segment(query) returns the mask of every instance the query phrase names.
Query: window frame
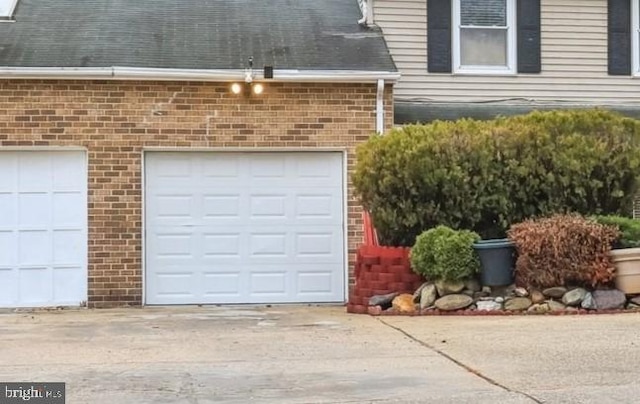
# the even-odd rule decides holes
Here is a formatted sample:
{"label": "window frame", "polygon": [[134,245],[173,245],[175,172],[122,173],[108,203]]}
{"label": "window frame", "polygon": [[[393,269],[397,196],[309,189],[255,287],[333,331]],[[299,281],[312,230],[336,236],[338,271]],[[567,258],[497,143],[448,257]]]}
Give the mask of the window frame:
{"label": "window frame", "polygon": [[631,4],[631,69],[632,67],[631,75],[636,77],[640,77],[640,37],[639,39],[640,31],[640,0],[632,0]]}
{"label": "window frame", "polygon": [[9,6],[7,10],[8,12],[7,14],[1,13],[0,14],[0,21],[5,20],[10,20],[13,18],[18,1],[19,0],[8,0],[7,3]]}
{"label": "window frame", "polygon": [[[517,74],[517,19],[516,0],[506,0],[506,9],[507,24],[506,28],[507,34],[507,66],[503,67],[495,66],[496,67],[482,65],[470,66],[461,66],[461,48],[460,33],[462,28],[461,23],[461,0],[452,0],[452,54],[453,64],[452,68],[453,74],[499,75],[513,75]],[[636,3],[640,0],[632,0]],[[477,28],[485,28],[480,26]]]}

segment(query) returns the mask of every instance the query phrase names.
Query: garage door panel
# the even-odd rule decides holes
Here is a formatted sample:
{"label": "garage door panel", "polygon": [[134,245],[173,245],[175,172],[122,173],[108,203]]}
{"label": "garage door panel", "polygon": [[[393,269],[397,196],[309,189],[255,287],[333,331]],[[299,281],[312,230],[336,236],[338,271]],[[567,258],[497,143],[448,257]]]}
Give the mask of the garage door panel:
{"label": "garage door panel", "polygon": [[18,159],[16,153],[4,153],[0,158],[0,173],[3,173],[0,176],[0,192],[15,192],[17,188],[18,176]]}
{"label": "garage door panel", "polygon": [[85,196],[80,192],[57,192],[52,194],[52,214],[53,226],[57,228],[63,227],[68,227],[80,229],[83,227],[85,218],[77,213],[84,211],[86,202]]}
{"label": "garage door panel", "polygon": [[75,267],[54,267],[52,271],[53,275],[53,299],[58,302],[63,302],[60,304],[76,304],[81,301],[86,299],[87,290],[86,289],[87,285],[86,274],[81,266]]}
{"label": "garage door panel", "polygon": [[51,223],[51,197],[49,193],[20,193],[18,196],[18,203],[19,209],[18,218],[21,228],[40,228],[45,229],[49,227]]}
{"label": "garage door panel", "polygon": [[81,265],[80,257],[82,257],[85,241],[83,232],[80,230],[53,230],[53,265]]}
{"label": "garage door panel", "polygon": [[50,233],[44,230],[40,231],[24,230],[18,232],[18,257],[19,265],[48,265],[52,259],[51,237]]}
{"label": "garage door panel", "polygon": [[85,153],[72,151],[0,151],[0,209],[7,214],[0,217],[0,266],[4,283],[0,291],[0,305],[7,307],[24,307],[66,305],[78,305],[87,299],[87,247],[86,160]]}
{"label": "garage door panel", "polygon": [[22,154],[18,162],[18,192],[39,192],[43,190],[48,190],[52,189],[51,158],[49,154],[31,153]]}
{"label": "garage door panel", "polygon": [[52,271],[46,267],[33,267],[29,268],[21,268],[19,271],[19,294],[21,302],[34,305],[40,305],[49,302],[53,300],[53,296],[52,283],[53,285]]}
{"label": "garage door panel", "polygon": [[86,187],[86,181],[84,175],[83,170],[78,170],[78,165],[84,165],[83,156],[79,156],[79,153],[73,152],[59,152],[52,160],[52,171],[53,189],[57,192],[73,192]]}
{"label": "garage door panel", "polygon": [[196,268],[187,268],[183,267],[179,268],[174,267],[172,272],[170,266],[166,271],[160,272],[156,274],[156,288],[155,293],[159,298],[168,297],[174,299],[192,299],[197,291],[198,280],[196,273]]}
{"label": "garage door panel", "polygon": [[[344,301],[344,239],[342,185],[342,153],[147,153],[145,167],[146,235],[146,303],[153,304],[223,303],[276,303],[312,301]],[[170,287],[157,278],[170,269],[176,273],[192,272],[191,296],[166,294]],[[190,234],[190,255],[186,255],[187,245],[157,237],[172,231]],[[165,175],[176,161],[190,169],[188,178],[170,178]],[[190,197],[190,203],[165,203],[163,196],[179,194]],[[311,270],[299,281],[299,272],[309,265],[322,265]],[[185,157],[192,161],[187,165],[184,161]]]}
{"label": "garage door panel", "polygon": [[7,267],[16,265],[17,251],[17,244],[15,234],[11,231],[0,231],[0,267]]}
{"label": "garage door panel", "polygon": [[16,286],[18,284],[17,277],[17,272],[11,267],[4,267],[0,263],[0,306],[5,307],[12,307],[17,303],[18,299],[18,290]]}
{"label": "garage door panel", "polygon": [[[7,228],[15,228],[17,224],[17,203],[16,199],[14,195],[10,193],[0,193],[0,212],[3,212],[0,215],[0,229]],[[4,175],[0,175],[1,178]]]}

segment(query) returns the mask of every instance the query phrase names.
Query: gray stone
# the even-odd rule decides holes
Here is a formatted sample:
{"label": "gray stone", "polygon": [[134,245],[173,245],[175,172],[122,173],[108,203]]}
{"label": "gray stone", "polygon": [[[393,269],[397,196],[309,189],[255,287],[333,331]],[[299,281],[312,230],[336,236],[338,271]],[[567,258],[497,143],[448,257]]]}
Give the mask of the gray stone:
{"label": "gray stone", "polygon": [[489,294],[493,293],[492,292],[492,291],[491,287],[487,286],[483,286],[481,290],[481,292]]}
{"label": "gray stone", "polygon": [[534,304],[527,309],[527,312],[532,313],[545,313],[550,311],[549,305],[546,303],[541,303],[539,304]]}
{"label": "gray stone", "polygon": [[514,311],[520,311],[528,309],[532,304],[531,300],[525,297],[516,297],[506,301],[504,305],[505,310]]}
{"label": "gray stone", "polygon": [[470,279],[465,282],[465,288],[472,291],[473,292],[477,292],[481,291],[481,286],[479,282],[475,279]]}
{"label": "gray stone", "polygon": [[489,301],[480,301],[476,302],[477,310],[482,311],[491,311],[502,310],[502,304],[499,303],[492,300],[487,300]]}
{"label": "gray stone", "polygon": [[626,298],[625,294],[621,291],[614,289],[612,290],[597,290],[592,293],[593,297],[595,301],[597,310],[608,310],[619,309],[624,308],[626,302]]}
{"label": "gray stone", "polygon": [[463,294],[469,296],[473,298],[473,297],[476,292],[475,292],[471,290],[466,289],[461,292],[461,294]]}
{"label": "gray stone", "polygon": [[628,302],[626,308],[627,309],[635,310],[639,308],[640,308],[640,304],[637,304],[632,302]]}
{"label": "gray stone", "polygon": [[532,290],[530,297],[533,303],[535,304],[539,304],[545,302],[546,299],[542,292],[535,290],[533,292]]}
{"label": "gray stone", "polygon": [[465,287],[464,281],[444,281],[440,280],[435,282],[436,287],[437,289],[438,295],[442,297],[451,294],[456,294],[461,292]]}
{"label": "gray stone", "polygon": [[583,299],[581,303],[581,307],[585,309],[594,310],[597,308],[596,303],[593,297],[592,293],[588,292]]}
{"label": "gray stone", "polygon": [[424,282],[413,294],[414,302],[418,303],[419,301],[420,303],[420,299],[423,288],[428,285],[432,283],[429,282]]}
{"label": "gray stone", "polygon": [[563,304],[559,302],[551,300],[550,300],[546,302],[549,307],[551,311],[555,312],[556,311],[564,311],[566,308],[567,307]]}
{"label": "gray stone", "polygon": [[640,305],[640,296],[634,296],[636,297],[632,297],[628,300],[631,302],[635,304]]}
{"label": "gray stone", "polygon": [[562,299],[562,303],[568,306],[579,306],[588,293],[585,289],[581,288],[577,288],[569,291],[563,295]]}
{"label": "gray stone", "polygon": [[516,288],[515,285],[511,284],[513,285],[503,286],[496,286],[492,287],[492,291],[491,295],[494,297],[500,296],[504,297],[513,296]]}
{"label": "gray stone", "polygon": [[495,298],[487,296],[483,297],[481,297],[477,300],[482,301],[494,301]]}
{"label": "gray stone", "polygon": [[525,288],[521,287],[516,287],[518,288],[515,288],[514,292],[517,297],[527,297],[529,294],[527,290]]}
{"label": "gray stone", "polygon": [[394,298],[400,294],[396,292],[395,292],[383,295],[376,295],[372,296],[369,300],[369,305],[372,306],[380,306],[384,308],[386,308],[390,307]]}
{"label": "gray stone", "polygon": [[504,297],[500,296],[499,296],[494,299],[497,303],[503,303],[505,301]]}
{"label": "gray stone", "polygon": [[548,298],[561,299],[563,295],[568,291],[565,287],[552,287],[550,288],[544,289],[542,292],[544,296]]}
{"label": "gray stone", "polygon": [[437,298],[437,292],[436,288],[434,284],[426,284],[422,289],[420,299],[420,309],[424,309],[432,306]]}
{"label": "gray stone", "polygon": [[469,296],[458,294],[451,294],[440,298],[435,301],[435,306],[441,310],[450,311],[462,309],[467,307],[473,303],[473,299]]}

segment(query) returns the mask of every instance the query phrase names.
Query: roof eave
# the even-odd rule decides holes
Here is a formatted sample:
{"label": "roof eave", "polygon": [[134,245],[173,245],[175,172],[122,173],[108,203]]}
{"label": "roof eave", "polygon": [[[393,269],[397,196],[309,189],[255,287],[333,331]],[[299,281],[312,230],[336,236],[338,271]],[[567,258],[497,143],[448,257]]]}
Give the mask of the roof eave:
{"label": "roof eave", "polygon": [[[97,79],[104,80],[144,80],[167,81],[202,81],[223,82],[244,81],[247,73],[245,69],[224,69],[216,70],[123,67],[114,66],[101,68],[77,67],[0,67],[0,79],[52,79],[85,80]],[[300,70],[274,69],[273,78],[265,80],[279,82],[336,82],[367,83],[376,82],[381,79],[390,82],[396,82],[400,77],[400,73],[395,71],[327,70]],[[255,69],[252,76],[254,80],[264,80],[262,69]]]}

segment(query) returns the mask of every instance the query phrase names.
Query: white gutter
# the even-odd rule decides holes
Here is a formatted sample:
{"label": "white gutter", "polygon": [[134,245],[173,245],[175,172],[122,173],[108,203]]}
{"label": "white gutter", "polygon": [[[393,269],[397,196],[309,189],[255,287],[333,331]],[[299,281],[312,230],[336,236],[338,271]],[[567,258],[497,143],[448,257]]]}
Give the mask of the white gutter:
{"label": "white gutter", "polygon": [[377,81],[376,113],[376,132],[379,134],[383,134],[385,129],[384,126],[384,90],[385,82],[382,78]]}
{"label": "white gutter", "polygon": [[[72,68],[60,67],[0,67],[0,79],[80,79],[143,80],[174,81],[215,81],[220,82],[245,81],[245,69],[212,70],[206,69],[173,69],[151,68],[115,67],[93,68],[76,67]],[[274,78],[267,81],[284,82],[342,82],[361,83],[376,82],[381,79],[392,82],[396,81],[401,77],[399,72],[345,70],[274,70]],[[255,69],[254,80],[264,80],[262,69]]]}

